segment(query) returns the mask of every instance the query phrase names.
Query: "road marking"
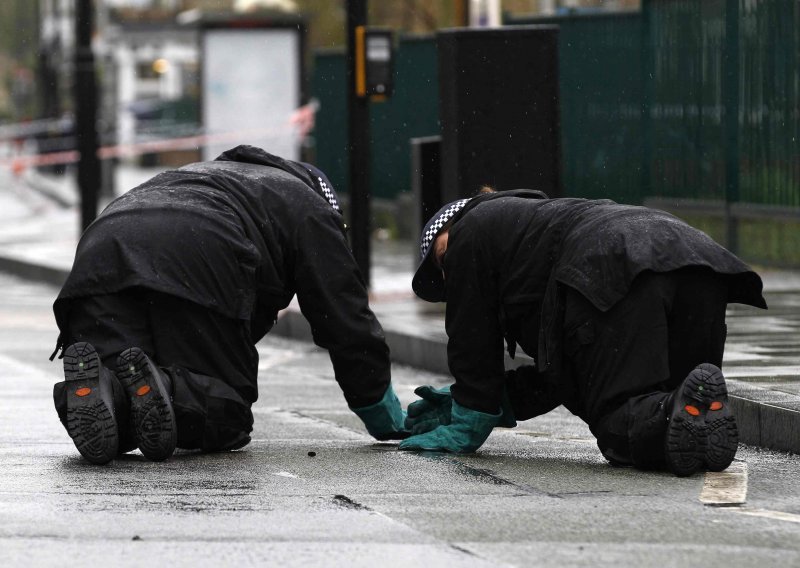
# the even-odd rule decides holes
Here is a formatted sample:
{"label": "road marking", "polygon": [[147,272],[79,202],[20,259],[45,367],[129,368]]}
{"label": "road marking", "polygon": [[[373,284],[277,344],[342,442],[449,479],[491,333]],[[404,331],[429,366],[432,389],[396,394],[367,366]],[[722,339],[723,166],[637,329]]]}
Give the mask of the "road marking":
{"label": "road marking", "polygon": [[800,523],[800,515],[796,514],[779,511],[774,511],[759,509],[739,509],[735,512],[742,514],[779,520],[797,523]]}
{"label": "road marking", "polygon": [[262,371],[278,365],[296,360],[304,357],[303,353],[297,353],[293,351],[281,351],[283,352],[263,354],[259,353],[258,371]]}
{"label": "road marking", "polygon": [[748,475],[746,461],[734,461],[727,469],[721,472],[706,472],[704,482],[699,498],[701,502],[709,506],[726,507],[737,507],[745,503],[747,496]]}
{"label": "road marking", "polygon": [[[49,373],[18,358],[9,356],[0,352],[0,368],[14,371],[7,374],[12,374],[18,385],[24,385],[29,381],[40,380],[44,379],[51,383],[54,376],[58,376],[53,373]],[[58,365],[58,370],[61,371],[61,365]],[[4,378],[6,374],[0,375]]]}
{"label": "road marking", "polygon": [[293,474],[289,472],[282,471],[280,472],[274,472],[273,475],[290,478],[299,479],[300,479],[298,476]]}

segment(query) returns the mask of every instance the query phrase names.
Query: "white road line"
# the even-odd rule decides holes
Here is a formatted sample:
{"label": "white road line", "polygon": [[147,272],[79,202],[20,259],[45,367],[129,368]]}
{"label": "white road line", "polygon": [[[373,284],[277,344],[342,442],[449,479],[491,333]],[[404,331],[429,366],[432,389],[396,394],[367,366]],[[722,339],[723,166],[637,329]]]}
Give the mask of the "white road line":
{"label": "white road line", "polygon": [[740,506],[746,502],[747,495],[748,473],[746,461],[735,461],[723,472],[706,472],[703,487],[699,496],[699,500],[706,505],[723,507],[728,506]]}
{"label": "white road line", "polygon": [[14,379],[23,384],[28,381],[37,380],[43,380],[52,381],[54,377],[60,377],[61,369],[60,365],[53,367],[58,369],[53,373],[42,370],[19,359],[0,353],[0,368],[5,369],[0,378],[13,375]]}
{"label": "white road line", "polygon": [[284,352],[267,354],[263,355],[259,353],[259,359],[258,370],[261,371],[266,370],[272,367],[298,359],[305,357],[304,354],[291,351],[286,351]]}
{"label": "white road line", "polygon": [[300,479],[298,476],[291,473],[289,472],[281,471],[279,472],[274,472],[273,475],[283,477],[289,478]]}
{"label": "white road line", "polygon": [[737,509],[736,512],[741,514],[791,522],[800,523],[800,515],[796,514],[779,511],[774,511],[759,509]]}

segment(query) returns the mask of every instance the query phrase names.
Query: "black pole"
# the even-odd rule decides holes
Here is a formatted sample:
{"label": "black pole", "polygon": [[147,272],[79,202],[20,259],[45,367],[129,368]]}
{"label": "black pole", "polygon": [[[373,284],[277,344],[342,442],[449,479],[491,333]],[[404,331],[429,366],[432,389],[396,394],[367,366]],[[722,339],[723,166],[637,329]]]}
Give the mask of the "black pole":
{"label": "black pole", "polygon": [[75,131],[79,156],[77,177],[81,198],[81,230],[85,230],[97,216],[97,201],[100,183],[100,163],[97,155],[98,147],[98,136],[96,126],[98,96],[96,83],[94,55],[92,51],[91,43],[93,28],[93,11],[92,0],[77,0],[75,7],[75,22],[76,42],[74,63],[75,67],[75,84],[74,88],[75,108]]}
{"label": "black pole", "polygon": [[643,26],[641,41],[641,69],[640,73],[642,93],[642,103],[640,111],[641,121],[641,153],[640,157],[641,175],[641,194],[642,198],[653,195],[652,166],[654,157],[653,150],[653,126],[652,109],[655,97],[655,72],[656,68],[655,47],[653,43],[653,0],[642,0],[641,7]]}
{"label": "black pole", "polygon": [[740,185],[739,119],[739,97],[740,93],[739,82],[740,78],[739,63],[739,5],[738,0],[727,0],[726,7],[725,41],[723,70],[724,74],[723,83],[723,92],[725,111],[724,117],[725,153],[726,246],[732,252],[738,255],[739,249],[738,219],[732,214],[732,206],[739,201]]}
{"label": "black pole", "polygon": [[354,257],[368,286],[370,282],[370,223],[369,166],[369,115],[368,98],[356,96],[356,27],[366,25],[367,17],[367,0],[347,0],[347,84],[349,120],[349,178],[351,241]]}

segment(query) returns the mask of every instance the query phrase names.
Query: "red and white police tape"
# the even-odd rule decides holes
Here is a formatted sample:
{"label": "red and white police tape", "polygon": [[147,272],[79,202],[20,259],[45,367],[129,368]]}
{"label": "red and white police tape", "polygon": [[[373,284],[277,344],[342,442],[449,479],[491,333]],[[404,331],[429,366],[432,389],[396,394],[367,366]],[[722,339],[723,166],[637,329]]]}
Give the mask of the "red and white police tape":
{"label": "red and white police tape", "polygon": [[[177,150],[196,149],[213,143],[234,142],[246,140],[262,140],[271,136],[287,136],[287,129],[260,129],[253,130],[197,135],[102,147],[98,149],[98,158],[105,159],[123,157],[132,157],[143,154]],[[0,166],[10,167],[13,172],[19,174],[31,167],[76,163],[80,158],[80,153],[76,149],[67,151],[22,155],[0,158]]]}

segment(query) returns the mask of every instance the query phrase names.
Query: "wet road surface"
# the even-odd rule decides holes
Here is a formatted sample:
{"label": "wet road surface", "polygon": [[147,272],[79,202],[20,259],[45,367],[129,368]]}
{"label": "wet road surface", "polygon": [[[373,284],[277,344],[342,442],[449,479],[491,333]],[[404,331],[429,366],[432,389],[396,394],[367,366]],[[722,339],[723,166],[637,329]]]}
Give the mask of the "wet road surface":
{"label": "wet road surface", "polygon": [[[260,398],[254,408],[256,422],[252,443],[242,452],[208,455],[180,452],[166,463],[149,463],[137,452],[99,468],[83,462],[58,421],[51,400],[52,384],[61,378],[61,363],[47,360],[57,336],[50,308],[56,289],[0,274],[0,383],[4,395],[0,399],[0,563],[5,566],[89,565],[137,566],[154,561],[163,565],[404,566],[424,564],[434,566],[790,566],[800,564],[800,458],[743,446],[727,473],[684,478],[607,466],[586,427],[562,408],[511,430],[496,430],[482,449],[473,456],[399,453],[392,443],[375,443],[348,409],[333,377],[327,353],[305,343],[271,337],[260,344]],[[447,377],[398,366],[394,368],[395,388],[404,404],[413,400],[413,388],[420,384],[446,384]]]}

